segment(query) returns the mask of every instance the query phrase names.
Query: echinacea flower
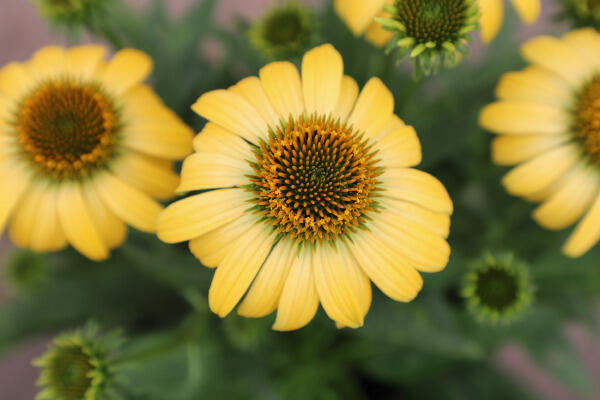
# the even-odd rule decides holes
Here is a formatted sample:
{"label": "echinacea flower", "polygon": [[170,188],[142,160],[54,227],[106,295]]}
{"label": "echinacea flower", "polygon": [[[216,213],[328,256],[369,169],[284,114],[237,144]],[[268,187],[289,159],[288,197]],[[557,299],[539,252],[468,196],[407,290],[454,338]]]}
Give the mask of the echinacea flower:
{"label": "echinacea flower", "polygon": [[271,60],[296,59],[301,57],[305,51],[309,49],[314,43],[316,32],[315,19],[305,5],[294,2],[282,4],[276,4],[271,8],[258,20],[253,24],[249,32],[250,41],[256,49]]}
{"label": "echinacea flower", "polygon": [[330,318],[340,326],[360,327],[370,306],[372,281],[388,296],[398,301],[411,302],[422,287],[420,272],[440,271],[447,263],[451,248],[446,241],[453,206],[444,186],[431,175],[411,168],[421,161],[420,144],[413,128],[404,124],[394,113],[394,96],[378,78],[370,79],[361,92],[353,78],[344,75],[342,57],[331,45],[323,45],[308,52],[303,58],[301,75],[293,64],[286,62],[271,63],[260,70],[260,77],[249,77],[226,90],[212,91],[201,96],[192,108],[209,122],[194,140],[195,153],[184,161],[179,191],[206,191],[176,202],[165,209],[158,218],[158,237],[168,243],[189,241],[190,250],[203,264],[216,270],[209,292],[209,307],[220,317],[227,315],[247,292],[237,311],[245,317],[263,317],[277,310],[274,330],[298,329],[312,320],[320,302]]}
{"label": "echinacea flower", "polygon": [[528,271],[524,264],[516,260],[512,254],[494,255],[490,253],[486,255],[472,265],[465,279],[461,295],[466,299],[468,310],[480,321],[494,324],[501,323],[510,323],[523,315],[533,296],[533,289],[529,277]]}
{"label": "echinacea flower", "polygon": [[532,39],[522,47],[522,54],[532,65],[521,71],[507,73],[500,82],[496,91],[499,101],[486,106],[480,116],[480,124],[488,130],[500,135],[494,139],[492,146],[493,159],[499,165],[518,165],[504,177],[503,183],[509,193],[534,202],[543,202],[533,213],[534,219],[545,228],[555,230],[565,229],[580,220],[562,250],[570,257],[579,257],[592,248],[600,238],[600,34],[590,28],[571,31],[561,38],[543,36]]}
{"label": "echinacea flower", "polygon": [[145,232],[155,232],[156,217],[163,207],[154,199],[169,199],[178,184],[178,177],[172,170],[172,160],[179,160],[191,151],[192,131],[180,121],[143,82],[153,66],[149,57],[140,51],[129,49],[120,51],[108,62],[104,60],[105,48],[97,46],[82,46],[66,50],[59,47],[47,47],[40,50],[27,63],[12,63],[0,69],[0,234],[9,224],[9,235],[16,245],[39,252],[55,251],[65,248],[68,242],[78,251],[95,261],[109,257],[109,250],[118,246],[124,241],[127,229],[125,223]]}
{"label": "echinacea flower", "polygon": [[36,400],[105,400],[122,398],[119,393],[119,378],[116,374],[119,348],[123,340],[117,331],[106,334],[101,334],[97,325],[90,323],[83,328],[73,332],[63,334],[54,339],[53,343],[45,354],[33,361],[34,365],[42,369],[38,384],[43,390],[36,396]]}
{"label": "echinacea flower", "polygon": [[[479,21],[481,29],[481,37],[484,42],[489,43],[496,37],[500,30],[504,19],[504,0],[478,0],[480,12],[480,17]],[[541,9],[541,0],[510,0],[521,19],[526,23],[530,24],[536,21],[539,17]]]}

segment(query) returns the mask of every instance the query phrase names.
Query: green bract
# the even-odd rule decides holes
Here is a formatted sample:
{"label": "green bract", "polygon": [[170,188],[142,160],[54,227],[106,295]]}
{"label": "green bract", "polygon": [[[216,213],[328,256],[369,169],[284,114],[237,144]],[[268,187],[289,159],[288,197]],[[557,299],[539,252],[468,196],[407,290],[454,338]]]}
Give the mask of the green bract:
{"label": "green bract", "polygon": [[97,13],[112,0],[35,0],[41,14],[57,25],[64,25],[70,27],[81,25],[90,20],[93,14]]}
{"label": "green bract", "polygon": [[530,281],[528,271],[525,265],[515,260],[511,254],[497,255],[487,254],[481,259],[474,263],[470,272],[466,275],[461,295],[466,299],[468,309],[482,322],[497,323],[509,323],[520,317],[531,302],[533,295],[532,285]]}
{"label": "green bract", "polygon": [[561,16],[565,19],[572,21],[573,25],[577,27],[592,26],[597,28],[600,27],[600,0],[563,0],[563,11]]}
{"label": "green bract", "polygon": [[476,1],[472,0],[397,0],[394,4],[385,6],[385,11],[392,16],[388,18],[379,17],[375,18],[385,29],[396,34],[386,47],[388,52],[398,49],[399,59],[407,55],[415,61],[417,78],[438,73],[442,67],[451,67],[458,63],[462,55],[466,54],[468,50],[467,45],[470,33],[478,28],[478,10]]}

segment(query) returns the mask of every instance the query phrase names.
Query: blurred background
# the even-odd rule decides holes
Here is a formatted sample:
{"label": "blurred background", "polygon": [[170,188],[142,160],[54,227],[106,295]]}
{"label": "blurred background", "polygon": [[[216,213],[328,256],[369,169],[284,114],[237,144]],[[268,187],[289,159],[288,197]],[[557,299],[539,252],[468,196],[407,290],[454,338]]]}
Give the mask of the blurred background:
{"label": "blurred background", "polygon": [[[553,327],[557,330],[548,334],[562,337],[566,340],[549,351],[549,360],[554,359],[556,369],[550,369],[532,357],[527,346],[509,337],[499,345],[490,358],[491,368],[504,376],[509,385],[515,385],[534,398],[563,400],[572,399],[600,399],[600,342],[597,335],[597,328],[566,317]],[[68,44],[64,34],[50,28],[45,20],[41,18],[33,4],[24,0],[2,0],[0,12],[0,66],[12,61],[21,61],[29,58],[36,49],[49,44]],[[50,333],[28,339],[7,351],[0,353],[0,400],[32,400],[37,392],[35,382],[40,372],[31,365],[31,360],[43,352],[52,337]],[[272,0],[220,0],[213,16],[224,27],[234,29],[240,19],[249,21],[262,15],[266,7],[276,2]],[[544,14],[538,23],[533,26],[524,27],[517,25],[512,14],[510,38],[506,39],[515,46],[527,38],[539,33],[559,33],[565,30],[564,26],[552,20],[558,8],[553,0],[543,0]],[[556,371],[561,369],[561,365],[572,365],[565,361],[564,349],[560,346],[570,346],[574,351],[576,361],[588,375],[584,383],[576,371],[567,371],[568,367],[562,368],[563,375],[558,377]],[[172,18],[180,18],[194,0],[165,0]],[[477,40],[473,45],[469,60],[474,71],[483,62],[485,49]],[[3,261],[11,251],[11,246],[3,237],[0,241],[0,270]],[[0,279],[0,306],[10,300],[11,295]],[[134,6],[140,9],[147,7],[149,0],[127,0]],[[593,305],[594,314],[589,319],[600,325],[600,307]],[[305,0],[312,7],[322,7],[319,0]],[[209,49],[209,53],[218,56],[218,49]],[[456,398],[461,398],[458,388]],[[453,368],[463,368],[458,364]],[[450,374],[460,372],[450,370]],[[85,36],[84,41],[91,40]]]}

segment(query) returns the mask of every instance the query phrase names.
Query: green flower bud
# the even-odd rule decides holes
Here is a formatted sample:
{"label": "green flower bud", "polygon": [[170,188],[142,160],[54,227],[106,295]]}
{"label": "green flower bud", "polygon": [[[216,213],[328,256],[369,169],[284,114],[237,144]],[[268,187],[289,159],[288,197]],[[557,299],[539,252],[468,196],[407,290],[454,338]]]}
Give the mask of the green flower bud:
{"label": "green flower bud", "polygon": [[32,290],[40,286],[46,278],[48,273],[48,265],[46,259],[43,255],[26,250],[15,250],[8,258],[4,272],[5,281],[10,288],[17,292],[24,292]]}
{"label": "green flower bud", "polygon": [[563,11],[560,15],[563,19],[570,20],[575,27],[579,27],[592,26],[596,28],[600,28],[600,0],[562,0]]}

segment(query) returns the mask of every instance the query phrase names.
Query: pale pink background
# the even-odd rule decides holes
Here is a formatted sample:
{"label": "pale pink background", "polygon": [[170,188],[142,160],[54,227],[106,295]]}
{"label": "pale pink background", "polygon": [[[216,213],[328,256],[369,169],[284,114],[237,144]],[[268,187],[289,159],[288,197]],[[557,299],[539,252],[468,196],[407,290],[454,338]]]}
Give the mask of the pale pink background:
{"label": "pale pink background", "polygon": [[[43,20],[38,16],[34,7],[28,0],[0,0],[0,66],[10,61],[27,59],[39,47],[49,44],[65,44],[61,35],[50,31]],[[38,372],[30,366],[30,360],[42,353],[48,342],[48,338],[39,338],[29,342],[0,359],[0,400],[32,400],[36,392],[34,384]],[[496,365],[542,399],[559,400],[580,399],[534,364],[529,358],[525,350],[516,345],[509,345],[497,354],[495,359]],[[591,372],[600,382],[600,347],[596,338],[592,337],[587,330],[577,325],[570,325],[565,328],[565,333],[580,351]],[[251,18],[259,15],[266,5],[278,2],[275,0],[221,0],[217,17],[224,24],[230,23],[233,15],[238,14]],[[173,16],[179,14],[194,0],[167,0]],[[548,31],[548,27],[539,24],[522,30],[520,36],[529,36],[540,31]],[[8,243],[0,238],[0,269],[3,256],[7,253]],[[555,9],[552,0],[542,0],[548,15]],[[142,8],[149,0],[128,0]],[[0,284],[0,304],[7,295]],[[323,0],[305,0],[309,4],[317,4]],[[600,394],[595,394],[589,399],[600,399]]]}

